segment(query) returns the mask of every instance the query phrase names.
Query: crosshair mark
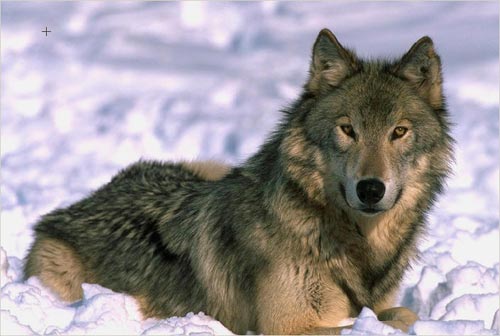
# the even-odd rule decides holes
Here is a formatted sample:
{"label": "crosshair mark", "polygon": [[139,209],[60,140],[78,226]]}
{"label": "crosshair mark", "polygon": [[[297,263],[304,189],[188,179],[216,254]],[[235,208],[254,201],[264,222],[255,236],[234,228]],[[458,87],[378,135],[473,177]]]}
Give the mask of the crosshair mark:
{"label": "crosshair mark", "polygon": [[48,35],[48,33],[52,31],[49,31],[47,27],[44,28],[46,29],[41,31],[46,34],[47,37]]}

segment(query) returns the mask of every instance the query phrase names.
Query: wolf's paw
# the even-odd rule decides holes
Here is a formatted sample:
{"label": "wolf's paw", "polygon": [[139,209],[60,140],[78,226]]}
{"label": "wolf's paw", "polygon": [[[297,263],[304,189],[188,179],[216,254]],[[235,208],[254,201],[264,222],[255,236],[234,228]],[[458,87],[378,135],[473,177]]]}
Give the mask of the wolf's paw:
{"label": "wolf's paw", "polygon": [[409,309],[404,307],[395,307],[391,308],[381,311],[376,317],[381,321],[400,321],[409,326],[413,325],[419,318],[417,314]]}

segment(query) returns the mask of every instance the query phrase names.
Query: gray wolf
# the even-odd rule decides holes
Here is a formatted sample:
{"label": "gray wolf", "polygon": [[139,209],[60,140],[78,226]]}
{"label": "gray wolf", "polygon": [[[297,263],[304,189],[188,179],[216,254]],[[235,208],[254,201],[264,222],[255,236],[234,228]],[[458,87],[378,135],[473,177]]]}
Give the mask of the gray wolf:
{"label": "gray wolf", "polygon": [[265,334],[338,333],[340,320],[356,316],[364,305],[373,309],[381,320],[404,330],[418,318],[409,309],[392,307],[402,277],[417,255],[417,243],[425,231],[427,213],[443,187],[445,177],[449,174],[453,143],[442,88],[441,62],[430,37],[422,37],[400,58],[392,60],[362,60],[354,51],[344,48],[329,30],[323,29],[314,43],[308,78],[298,99],[284,111],[282,120],[275,131],[256,153],[240,166],[228,167],[211,162],[171,163],[141,161],[122,170],[108,183],[81,201],[43,216],[35,228],[35,240],[26,258],[25,277],[37,276],[64,300],[73,301],[82,298],[82,282],[97,283],[136,298],[144,316],[163,318],[200,310],[219,320],[237,334],[249,330]]}

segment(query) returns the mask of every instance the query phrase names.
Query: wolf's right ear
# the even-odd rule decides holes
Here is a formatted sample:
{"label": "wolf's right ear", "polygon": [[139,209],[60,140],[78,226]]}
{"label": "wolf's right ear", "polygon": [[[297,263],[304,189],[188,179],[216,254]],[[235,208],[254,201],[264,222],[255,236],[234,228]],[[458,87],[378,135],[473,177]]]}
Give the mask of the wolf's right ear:
{"label": "wolf's right ear", "polygon": [[424,36],[415,43],[396,66],[395,71],[396,74],[410,83],[416,90],[421,97],[425,100],[434,108],[442,108],[444,99],[443,96],[441,66],[440,56],[435,51],[433,42],[431,38]]}
{"label": "wolf's right ear", "polygon": [[338,87],[342,81],[356,71],[357,67],[357,62],[355,56],[341,45],[331,31],[325,28],[321,30],[313,46],[312,58],[310,66],[310,76],[305,86],[308,91],[316,94],[330,87]]}

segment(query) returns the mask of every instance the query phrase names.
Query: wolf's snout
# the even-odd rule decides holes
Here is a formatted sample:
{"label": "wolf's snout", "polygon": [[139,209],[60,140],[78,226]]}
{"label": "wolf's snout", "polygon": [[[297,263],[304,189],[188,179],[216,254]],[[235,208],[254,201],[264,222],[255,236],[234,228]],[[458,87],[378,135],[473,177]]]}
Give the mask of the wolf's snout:
{"label": "wolf's snout", "polygon": [[385,185],[380,181],[376,179],[365,179],[367,180],[362,180],[357,183],[356,190],[359,199],[362,203],[366,205],[371,206],[379,202],[383,197],[385,193]]}

